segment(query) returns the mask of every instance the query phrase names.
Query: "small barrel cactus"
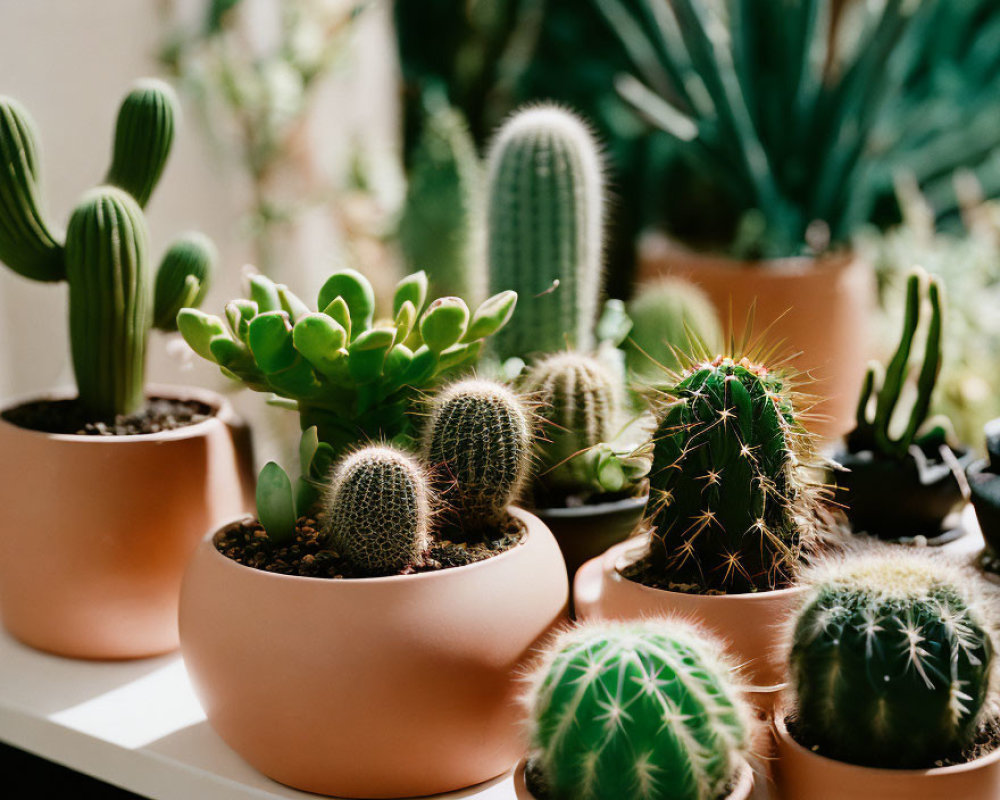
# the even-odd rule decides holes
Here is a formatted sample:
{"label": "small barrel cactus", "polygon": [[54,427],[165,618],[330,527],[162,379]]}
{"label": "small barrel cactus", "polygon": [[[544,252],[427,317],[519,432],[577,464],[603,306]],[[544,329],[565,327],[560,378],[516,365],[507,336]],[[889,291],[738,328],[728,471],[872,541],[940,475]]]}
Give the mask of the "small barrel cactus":
{"label": "small barrel cactus", "polygon": [[714,307],[706,294],[697,286],[679,278],[669,277],[652,283],[639,286],[633,299],[628,303],[627,312],[632,324],[628,339],[623,344],[629,371],[640,380],[651,383],[665,380],[665,372],[679,369],[681,354],[689,354],[703,345],[709,352],[717,352],[723,344],[723,331]]}
{"label": "small barrel cactus", "polygon": [[568,345],[584,351],[592,350],[600,290],[603,225],[603,189],[602,166],[596,142],[582,121],[562,108],[539,105],[516,113],[500,130],[488,157],[486,226],[489,279],[492,291],[515,289],[522,301],[516,317],[492,342],[502,359],[561,350]]}
{"label": "small barrel cactus", "polygon": [[695,364],[683,373],[676,384],[665,390],[666,406],[655,433],[648,522],[651,528],[649,551],[634,567],[668,588],[690,591],[736,593],[779,588],[787,584],[797,564],[804,539],[811,531],[813,490],[801,471],[810,450],[809,435],[800,427],[781,375],[753,362],[721,356],[710,362]]}
{"label": "small barrel cactus", "polygon": [[498,528],[506,517],[506,507],[517,498],[528,472],[532,435],[529,415],[520,398],[503,384],[488,380],[468,379],[453,384],[442,391],[432,400],[430,420],[425,431],[424,444],[425,459],[434,471],[440,497],[453,511],[454,523],[468,534],[483,534]]}
{"label": "small barrel cactus", "polygon": [[396,574],[408,566],[418,564],[430,542],[431,492],[424,470],[416,460],[399,450],[386,446],[368,446],[347,456],[335,467],[330,487],[324,502],[327,531],[332,548],[364,575],[379,576]]}
{"label": "small barrel cactus", "polygon": [[982,612],[972,600],[975,579],[931,556],[887,551],[855,556],[816,568],[807,600],[795,622],[790,655],[791,672],[797,699],[796,723],[802,741],[819,747],[828,756],[853,763],[886,768],[930,768],[937,760],[960,755],[974,741],[990,689],[994,649],[991,630]]}
{"label": "small barrel cactus", "polygon": [[715,655],[723,649],[686,624],[673,620],[650,620],[641,622],[589,624],[568,632],[555,642],[536,678],[530,697],[532,768],[550,800],[633,798],[645,800],[717,800],[734,777],[749,746],[749,714],[731,680],[731,670]]}

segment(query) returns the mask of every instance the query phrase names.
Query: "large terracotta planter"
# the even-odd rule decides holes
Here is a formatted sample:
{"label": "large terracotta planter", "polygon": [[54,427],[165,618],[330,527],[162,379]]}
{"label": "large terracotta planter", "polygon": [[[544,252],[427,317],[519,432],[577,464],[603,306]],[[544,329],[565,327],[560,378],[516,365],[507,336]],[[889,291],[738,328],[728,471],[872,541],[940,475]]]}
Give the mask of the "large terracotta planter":
{"label": "large terracotta planter", "polygon": [[[754,773],[749,764],[743,763],[738,772],[733,790],[724,798],[720,798],[717,800],[748,800],[751,796],[754,786]],[[528,759],[522,759],[518,764],[513,776],[514,789],[517,800],[537,800],[536,796],[531,792],[527,785],[525,774]]]}
{"label": "large terracotta planter", "polygon": [[50,434],[20,428],[0,418],[0,613],[7,631],[30,646],[64,656],[95,659],[127,659],[165,653],[178,647],[177,609],[181,581],[188,562],[206,531],[245,511],[251,499],[250,454],[236,444],[235,418],[228,404],[214,393],[188,388],[150,387],[150,395],[202,401],[217,411],[207,420],[172,431],[132,436],[93,436]]}
{"label": "large terracotta planter", "polygon": [[588,562],[578,571],[574,585],[575,606],[578,619],[636,619],[659,615],[676,616],[694,621],[727,643],[730,655],[744,668],[749,690],[762,696],[760,703],[773,704],[773,688],[784,681],[784,660],[780,645],[782,628],[800,600],[803,590],[799,587],[769,592],[712,596],[668,591],[649,587],[624,577],[619,571],[647,547],[647,536],[620,543],[601,556]]}
{"label": "large terracotta planter", "polygon": [[802,746],[791,737],[785,724],[786,710],[779,707],[774,716],[777,759],[773,766],[777,786],[782,800],[996,800],[1000,795],[1000,749],[966,764],[922,770],[895,770],[857,766],[825,757]]}
{"label": "large terracotta planter", "polygon": [[218,553],[210,537],[200,545],[183,584],[180,614],[182,650],[193,684],[212,726],[233,749],[258,770],[280,782],[302,790],[343,797],[389,798],[441,793],[482,782],[509,770],[523,753],[519,676],[538,641],[564,619],[569,591],[563,561],[553,536],[537,517],[518,509],[511,509],[528,527],[525,541],[509,551],[476,564],[429,573],[379,578],[334,580],[277,575],[242,566]]}
{"label": "large terracotta planter", "polygon": [[815,408],[816,413],[828,417],[810,423],[811,429],[832,440],[848,432],[853,426],[855,406],[869,358],[875,305],[875,282],[873,270],[861,259],[845,254],[818,259],[795,258],[750,262],[687,250],[660,234],[649,234],[640,242],[639,281],[652,280],[661,275],[674,275],[700,285],[711,299],[724,324],[731,318],[738,333],[754,303],[757,334],[768,328],[767,342],[783,342],[784,351],[797,355],[791,363],[799,372],[807,374],[814,381],[804,390],[825,400]]}

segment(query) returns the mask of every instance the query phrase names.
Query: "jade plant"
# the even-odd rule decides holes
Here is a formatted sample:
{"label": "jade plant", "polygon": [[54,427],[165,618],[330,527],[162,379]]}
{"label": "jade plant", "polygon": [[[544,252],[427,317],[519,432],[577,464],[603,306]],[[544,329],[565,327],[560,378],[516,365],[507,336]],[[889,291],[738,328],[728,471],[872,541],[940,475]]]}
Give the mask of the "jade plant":
{"label": "jade plant", "polygon": [[795,735],[804,745],[818,747],[821,754],[851,763],[884,768],[925,768],[947,758],[958,757],[973,744],[993,689],[994,631],[975,578],[943,561],[914,551],[884,552],[854,555],[818,568],[810,578],[807,598],[794,623],[790,653],[790,667],[795,699]]}
{"label": "jade plant", "polygon": [[313,311],[287,288],[260,275],[250,277],[250,298],[231,301],[226,308],[227,321],[187,308],[178,315],[179,330],[193,350],[253,390],[273,394],[275,403],[298,411],[303,432],[316,427],[319,441],[331,446],[335,458],[361,441],[382,439],[406,447],[414,440],[413,414],[418,393],[432,386],[445,375],[475,362],[485,339],[505,327],[518,300],[515,291],[503,291],[486,300],[472,312],[460,297],[442,297],[427,303],[428,279],[423,271],[406,276],[396,285],[391,319],[377,320],[375,295],[369,281],[357,271],[348,269],[335,272],[318,291],[318,311]]}
{"label": "jade plant", "polygon": [[812,440],[798,419],[794,396],[783,373],[746,358],[720,357],[690,364],[662,394],[663,409],[655,435],[646,524],[650,531],[648,550],[628,571],[630,577],[661,588],[704,593],[741,593],[785,588],[792,579],[804,549],[812,538],[816,490],[804,471],[812,459]]}
{"label": "jade plant", "polygon": [[551,647],[534,681],[530,695],[531,751],[528,773],[536,795],[558,800],[585,798],[642,798],[646,800],[716,800],[733,781],[749,748],[750,729],[748,712],[731,676],[731,668],[718,658],[719,647],[690,626],[672,619],[625,623],[591,623],[566,632]]}
{"label": "jade plant", "polygon": [[148,235],[142,209],[149,200],[169,156],[176,126],[177,103],[171,88],[156,80],[142,80],[127,94],[118,113],[111,163],[103,185],[87,192],[75,207],[64,235],[52,227],[45,212],[40,182],[40,157],[34,121],[18,101],[0,95],[0,260],[23,277],[44,282],[66,281],[69,288],[69,321],[73,363],[81,408],[96,421],[134,413],[144,404],[145,353],[149,329],[174,330],[177,309],[199,303],[207,290],[216,256],[210,241],[199,235],[184,236],[166,250],[154,279],[151,275]]}

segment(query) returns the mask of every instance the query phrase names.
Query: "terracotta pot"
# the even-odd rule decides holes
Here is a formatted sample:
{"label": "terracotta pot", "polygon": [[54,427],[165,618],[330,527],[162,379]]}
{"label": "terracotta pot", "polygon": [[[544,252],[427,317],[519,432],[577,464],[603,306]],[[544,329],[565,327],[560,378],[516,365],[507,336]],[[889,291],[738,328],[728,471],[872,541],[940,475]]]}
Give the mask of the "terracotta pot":
{"label": "terracotta pot", "polygon": [[558,543],[566,563],[568,576],[571,584],[579,567],[585,562],[601,554],[610,547],[626,539],[635,532],[643,516],[648,495],[600,504],[563,508],[534,509],[534,513],[550,528]]}
{"label": "terracotta pot", "polygon": [[245,567],[221,555],[208,537],[197,550],[183,585],[180,612],[182,650],[192,682],[213,727],[236,752],[265,775],[301,790],[344,797],[389,798],[441,793],[482,782],[509,770],[523,753],[519,676],[537,642],[565,618],[568,590],[563,561],[553,536],[538,518],[520,509],[511,509],[528,526],[526,541],[505,553],[471,565],[416,575],[337,580],[283,576]]}
{"label": "terracotta pot", "polygon": [[[749,764],[745,763],[738,770],[735,788],[727,795],[719,800],[749,800],[754,787],[754,773]],[[527,758],[522,758],[514,771],[513,780],[515,793],[517,800],[537,800],[535,795],[528,788],[525,776]]]}
{"label": "terracotta pot", "polygon": [[773,768],[780,797],[784,800],[996,800],[1000,795],[1000,749],[967,764],[922,770],[881,769],[854,765],[828,758],[803,747],[789,735],[785,722],[786,710],[779,707],[774,716],[777,758]]}
{"label": "terracotta pot", "polygon": [[855,406],[869,358],[875,305],[875,282],[873,270],[861,259],[848,254],[819,258],[791,258],[768,261],[742,261],[724,256],[688,251],[661,234],[649,234],[640,242],[639,280],[650,281],[661,275],[674,275],[700,285],[711,299],[725,325],[731,317],[738,333],[755,302],[755,331],[759,334],[769,327],[766,341],[783,343],[784,351],[797,355],[791,363],[801,373],[807,373],[814,381],[802,389],[825,400],[814,411],[828,418],[810,423],[810,427],[826,438],[835,439],[853,428]]}
{"label": "terracotta pot", "polygon": [[206,532],[247,509],[251,501],[250,454],[237,447],[231,426],[237,422],[227,402],[216,394],[192,388],[149,387],[151,395],[204,402],[217,411],[210,419],[172,431],[132,436],[95,436],[52,434],[24,429],[0,418],[0,582],[0,614],[8,632],[32,647],[69,657],[97,659],[128,659],[165,653],[178,647],[177,611],[180,586],[187,563]]}
{"label": "terracotta pot", "polygon": [[574,583],[574,601],[578,619],[635,619],[658,615],[678,616],[695,622],[727,643],[730,655],[744,667],[750,691],[764,693],[760,703],[768,703],[773,691],[784,679],[784,658],[780,651],[781,629],[800,599],[804,590],[798,587],[770,592],[712,596],[668,591],[649,587],[623,577],[620,570],[647,548],[647,535],[619,544],[581,567]]}

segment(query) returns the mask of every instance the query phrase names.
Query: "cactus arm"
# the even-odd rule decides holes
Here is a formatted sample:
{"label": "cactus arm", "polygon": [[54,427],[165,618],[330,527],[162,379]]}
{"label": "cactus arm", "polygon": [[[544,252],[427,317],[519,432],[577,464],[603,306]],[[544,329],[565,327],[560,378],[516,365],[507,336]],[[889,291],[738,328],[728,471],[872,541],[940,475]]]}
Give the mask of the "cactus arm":
{"label": "cactus arm", "polygon": [[900,441],[900,449],[904,448],[908,451],[925,421],[929,412],[933,393],[943,358],[942,341],[942,308],[939,282],[935,279],[930,279],[928,293],[931,306],[931,318],[927,333],[923,365],[918,380],[918,393],[911,412],[906,429]]}
{"label": "cactus arm", "polygon": [[141,208],[145,207],[162,174],[172,147],[179,107],[175,93],[166,83],[155,79],[143,79],[136,84],[123,101],[118,114],[111,163],[105,182],[119,187],[133,196]]}
{"label": "cactus arm", "polygon": [[37,137],[33,120],[21,104],[11,98],[0,96],[0,260],[20,275],[33,280],[52,282],[66,279],[63,248],[45,219],[39,182],[39,161]]}
{"label": "cactus arm", "polygon": [[258,518],[273,545],[282,546],[294,540],[296,529],[296,517],[292,484],[286,472],[275,461],[269,461],[262,469],[258,477],[256,492],[256,502]]}
{"label": "cactus arm", "polygon": [[177,331],[177,316],[180,310],[187,307],[196,308],[201,304],[209,288],[218,258],[216,249],[208,238],[200,234],[192,233],[178,238],[167,250],[156,273],[153,307],[153,326],[167,332]]}
{"label": "cactus arm", "polygon": [[880,450],[888,454],[900,454],[900,443],[891,439],[889,431],[893,413],[898,403],[906,377],[912,343],[920,320],[921,291],[922,275],[913,273],[907,280],[905,309],[903,331],[900,342],[888,366],[877,400],[874,422],[875,440]]}

